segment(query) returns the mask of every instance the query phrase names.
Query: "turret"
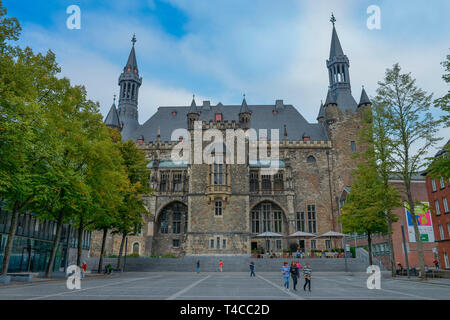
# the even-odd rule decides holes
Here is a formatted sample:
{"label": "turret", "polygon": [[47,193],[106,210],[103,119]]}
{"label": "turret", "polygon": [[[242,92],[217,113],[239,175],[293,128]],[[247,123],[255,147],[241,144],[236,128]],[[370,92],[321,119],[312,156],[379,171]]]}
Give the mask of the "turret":
{"label": "turret", "polygon": [[135,50],[136,37],[133,35],[132,41],[133,45],[127,62],[122,74],[120,75],[118,83],[120,87],[120,91],[118,112],[121,123],[123,123],[123,129],[122,134],[123,140],[128,140],[139,126],[138,117],[138,99],[139,89],[142,83],[142,79],[139,75]]}
{"label": "turret", "polygon": [[251,118],[251,113],[249,109],[245,98],[245,93],[244,96],[241,106],[239,114],[239,121],[241,128],[245,129],[249,129],[250,128]]}

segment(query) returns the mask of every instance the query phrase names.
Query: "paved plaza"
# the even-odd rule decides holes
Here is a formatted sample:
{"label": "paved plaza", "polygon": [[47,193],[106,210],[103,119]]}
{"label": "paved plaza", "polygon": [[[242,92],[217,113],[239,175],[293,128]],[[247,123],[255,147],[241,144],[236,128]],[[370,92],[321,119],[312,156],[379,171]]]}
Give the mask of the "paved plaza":
{"label": "paved plaza", "polygon": [[250,278],[248,273],[236,272],[185,273],[181,272],[130,272],[118,275],[90,277],[83,279],[79,290],[68,290],[64,280],[59,280],[0,286],[0,300],[130,300],[268,300],[278,300],[343,299],[426,300],[435,300],[450,299],[450,283],[444,281],[432,283],[408,280],[395,280],[391,278],[382,278],[380,290],[368,290],[366,284],[368,275],[362,274],[349,275],[342,273],[317,273],[312,276],[312,292],[304,292],[302,286],[303,282],[301,278],[296,292],[292,290],[292,281],[290,291],[283,289],[283,281],[280,273],[273,272],[257,273],[256,278]]}

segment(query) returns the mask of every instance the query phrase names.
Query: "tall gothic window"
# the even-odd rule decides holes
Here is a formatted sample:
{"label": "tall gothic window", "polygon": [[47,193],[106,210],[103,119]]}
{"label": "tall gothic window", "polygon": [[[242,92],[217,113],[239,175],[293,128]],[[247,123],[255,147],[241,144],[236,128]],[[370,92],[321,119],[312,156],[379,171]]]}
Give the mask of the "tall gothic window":
{"label": "tall gothic window", "polygon": [[265,203],[262,205],[263,219],[263,232],[269,232],[272,230],[271,225],[271,220],[272,222],[271,215],[272,215],[271,210],[271,204],[269,203]]}
{"label": "tall gothic window", "polygon": [[161,173],[160,188],[160,192],[167,192],[168,188],[168,185],[169,177],[168,173]]}
{"label": "tall gothic window", "polygon": [[222,216],[223,213],[222,209],[223,211],[223,205],[221,200],[215,200],[215,216]]}
{"label": "tall gothic window", "polygon": [[276,211],[273,213],[274,221],[274,232],[281,233],[282,231],[282,213],[280,211]]}
{"label": "tall gothic window", "polygon": [[305,231],[305,213],[303,212],[297,212],[296,215],[296,231]]}
{"label": "tall gothic window", "polygon": [[276,174],[275,173],[274,180],[274,190],[278,191],[282,191],[284,188],[284,184],[283,173],[281,172]]}
{"label": "tall gothic window", "polygon": [[267,191],[268,191],[272,190],[271,179],[270,180],[271,176],[269,175],[262,175],[262,190]]}
{"label": "tall gothic window", "polygon": [[[187,220],[187,208],[184,204],[180,203],[172,203],[165,207],[162,212],[159,219],[159,228],[161,234],[169,234],[169,227],[171,224],[171,234],[180,234],[183,230],[183,232],[187,232],[188,221]],[[181,229],[184,224],[184,230]]]}
{"label": "tall gothic window", "polygon": [[179,234],[181,231],[181,212],[174,212],[173,215],[173,220],[172,232],[175,234]]}
{"label": "tall gothic window", "polygon": [[174,172],[173,175],[173,191],[176,192],[182,191],[182,173],[180,172]]}
{"label": "tall gothic window", "polygon": [[308,220],[308,224],[309,232],[312,233],[316,233],[316,214],[315,205],[307,205]]}
{"label": "tall gothic window", "polygon": [[217,185],[223,185],[224,183],[223,164],[214,164],[214,184]]}
{"label": "tall gothic window", "polygon": [[258,172],[255,171],[250,173],[250,192],[255,192],[259,191],[259,185],[258,176]]}
{"label": "tall gothic window", "polygon": [[252,211],[251,215],[252,221],[252,233],[259,233],[260,231],[260,211]]}
{"label": "tall gothic window", "polygon": [[282,209],[278,206],[268,201],[266,201],[259,204],[252,209],[250,217],[251,221],[251,227],[252,233],[269,232],[275,232],[282,233],[284,228],[283,225],[285,221]]}
{"label": "tall gothic window", "polygon": [[162,234],[166,234],[168,233],[169,225],[169,213],[166,211],[161,214],[160,231]]}

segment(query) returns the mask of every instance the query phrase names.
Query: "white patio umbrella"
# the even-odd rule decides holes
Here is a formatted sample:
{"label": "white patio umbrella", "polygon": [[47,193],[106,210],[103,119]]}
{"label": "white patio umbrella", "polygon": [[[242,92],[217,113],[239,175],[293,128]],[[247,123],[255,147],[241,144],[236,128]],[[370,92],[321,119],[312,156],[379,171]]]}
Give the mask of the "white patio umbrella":
{"label": "white patio umbrella", "polygon": [[277,233],[271,232],[265,232],[261,233],[255,236],[255,237],[270,238],[279,238],[284,236],[282,235]]}
{"label": "white patio umbrella", "polygon": [[[284,236],[280,234],[272,232],[263,232],[253,237],[269,239],[270,238],[283,238]],[[268,250],[267,246],[267,242],[266,245],[266,250]]]}
{"label": "white patio umbrella", "polygon": [[313,239],[324,238],[329,238],[331,242],[332,238],[339,239],[339,238],[342,239],[342,238],[347,235],[334,231],[329,231],[321,235],[319,235],[313,238]]}
{"label": "white patio umbrella", "polygon": [[296,232],[292,234],[287,236],[289,238],[312,238],[316,237],[316,235],[311,233],[299,231]]}

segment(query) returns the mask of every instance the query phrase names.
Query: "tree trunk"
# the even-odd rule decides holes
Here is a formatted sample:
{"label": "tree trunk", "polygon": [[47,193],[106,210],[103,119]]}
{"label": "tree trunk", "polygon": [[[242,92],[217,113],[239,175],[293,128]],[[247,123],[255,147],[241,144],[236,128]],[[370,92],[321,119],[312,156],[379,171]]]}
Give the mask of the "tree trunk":
{"label": "tree trunk", "polygon": [[82,249],[83,231],[84,233],[83,217],[81,213],[80,218],[80,219],[78,231],[78,236],[77,255],[77,266],[81,266]]}
{"label": "tree trunk", "polygon": [[100,256],[99,258],[98,273],[101,274],[103,269],[103,262],[104,254],[105,250],[106,240],[108,229],[104,227],[103,232],[102,242]]}
{"label": "tree trunk", "polygon": [[16,234],[19,214],[20,210],[20,206],[17,200],[14,204],[10,227],[7,242],[5,248],[4,256],[3,261],[2,267],[2,271],[1,275],[6,276],[8,271],[9,263],[14,239]]}
{"label": "tree trunk", "polygon": [[372,242],[371,233],[369,232],[367,233],[368,245],[369,262],[370,267],[372,264],[373,266],[372,249]]}
{"label": "tree trunk", "polygon": [[57,222],[57,226],[55,239],[53,243],[49,261],[45,275],[46,278],[50,278],[52,272],[57,251],[60,241],[62,230],[63,223],[64,209],[61,209],[59,212]]}
{"label": "tree trunk", "polygon": [[119,252],[117,265],[117,269],[121,269],[121,261],[123,250],[124,245],[126,236],[126,234],[123,234],[121,243]]}
{"label": "tree trunk", "polygon": [[388,238],[390,250],[390,257],[391,273],[392,277],[395,277],[396,275],[396,271],[395,256],[393,243],[392,234],[392,225],[391,212],[388,211],[387,214],[388,234]]}
{"label": "tree trunk", "polygon": [[414,203],[412,198],[410,185],[406,185],[406,190],[408,199],[408,203],[410,208],[411,216],[413,223],[415,233],[417,248],[418,257],[420,270],[420,277],[425,280],[425,270],[423,246],[419,231],[418,224],[415,214],[415,212]]}

